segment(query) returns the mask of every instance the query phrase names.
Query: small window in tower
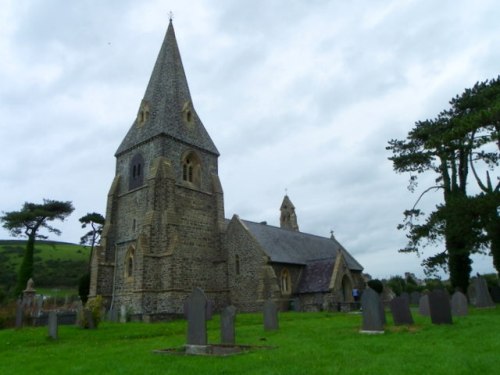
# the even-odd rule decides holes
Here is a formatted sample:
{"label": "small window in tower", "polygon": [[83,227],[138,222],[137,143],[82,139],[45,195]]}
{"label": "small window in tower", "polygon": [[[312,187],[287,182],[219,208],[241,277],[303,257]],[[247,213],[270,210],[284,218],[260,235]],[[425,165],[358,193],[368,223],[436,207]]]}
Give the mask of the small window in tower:
{"label": "small window in tower", "polygon": [[190,152],[183,158],[182,165],[182,177],[183,181],[187,182],[196,186],[200,186],[201,174],[201,165],[200,161],[198,157],[194,152]]}
{"label": "small window in tower", "polygon": [[132,230],[135,231],[136,229],[136,220],[134,217],[132,225]]}
{"label": "small window in tower", "polygon": [[144,168],[144,161],[142,155],[138,153],[134,156],[130,162],[129,177],[129,189],[131,190],[139,187],[143,185],[143,181],[144,179],[143,174]]}
{"label": "small window in tower", "polygon": [[133,277],[134,267],[134,248],[132,247],[130,247],[127,253],[125,265],[125,274],[127,278],[129,278]]}
{"label": "small window in tower", "polygon": [[284,268],[281,273],[281,290],[282,294],[286,295],[291,294],[291,278],[288,269]]}
{"label": "small window in tower", "polygon": [[191,122],[192,120],[192,115],[191,111],[187,111],[186,114],[186,120],[187,122]]}

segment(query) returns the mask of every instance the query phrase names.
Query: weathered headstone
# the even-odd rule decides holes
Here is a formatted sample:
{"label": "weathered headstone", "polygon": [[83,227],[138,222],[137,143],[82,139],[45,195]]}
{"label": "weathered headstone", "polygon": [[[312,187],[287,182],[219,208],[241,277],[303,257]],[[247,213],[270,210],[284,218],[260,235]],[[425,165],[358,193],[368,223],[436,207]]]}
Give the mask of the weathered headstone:
{"label": "weathered headstone", "polygon": [[90,329],[95,329],[96,327],[93,315],[91,310],[86,308],[83,311],[84,316],[85,320],[87,323],[87,328]]}
{"label": "weathered headstone", "polygon": [[482,277],[478,277],[472,281],[473,283],[475,291],[476,302],[475,306],[478,308],[483,308],[496,307],[489,293],[486,280]]}
{"label": "weathered headstone", "polygon": [[452,296],[451,301],[451,305],[452,315],[455,316],[464,316],[468,315],[468,305],[467,298],[464,294],[459,291],[456,291]]}
{"label": "weathered headstone", "polygon": [[409,305],[410,301],[410,296],[407,292],[403,292],[402,294],[401,292],[400,298],[401,298],[405,299],[408,303]]}
{"label": "weathered headstone", "polygon": [[361,333],[384,333],[384,318],[383,307],[379,296],[377,292],[370,288],[364,290],[361,298],[362,314],[362,324]]}
{"label": "weathered headstone", "polygon": [[233,305],[226,307],[223,311],[221,315],[221,344],[235,344],[235,323],[236,309]]}
{"label": "weathered headstone", "polygon": [[187,338],[187,345],[200,345],[204,346],[207,345],[206,318],[206,310],[207,300],[202,290],[198,288],[195,288],[187,300],[188,307],[187,312],[187,323],[188,327]]}
{"label": "weathered headstone", "polygon": [[267,300],[264,304],[263,309],[264,329],[267,330],[275,330],[279,329],[278,312],[278,310],[275,302],[271,300]]}
{"label": "weathered headstone", "polygon": [[407,298],[401,297],[396,297],[390,302],[390,306],[391,312],[393,316],[394,324],[397,325],[414,324],[414,321],[410,311],[409,302]]}
{"label": "weathered headstone", "polygon": [[21,299],[18,299],[16,305],[16,316],[15,327],[18,328],[22,328],[23,324],[24,312],[23,304]]}
{"label": "weathered headstone", "polygon": [[118,311],[114,308],[112,308],[108,311],[107,316],[108,321],[116,323],[118,320]]}
{"label": "weathered headstone", "polygon": [[58,320],[57,313],[54,311],[50,311],[48,315],[48,332],[49,336],[53,339],[58,339]]}
{"label": "weathered headstone", "polygon": [[448,293],[442,289],[438,289],[433,291],[429,293],[429,305],[431,320],[433,324],[452,324],[452,319],[450,302]]}
{"label": "weathered headstone", "polygon": [[496,285],[492,287],[490,291],[490,294],[494,303],[500,303],[500,286]]}
{"label": "weathered headstone", "polygon": [[428,294],[425,294],[421,296],[419,302],[419,314],[423,316],[430,316],[429,301],[429,299]]}
{"label": "weathered headstone", "polygon": [[120,323],[126,323],[127,321],[127,310],[125,305],[121,305],[120,308]]}
{"label": "weathered headstone", "polygon": [[410,295],[410,304],[413,305],[419,305],[421,295],[420,292],[416,291],[413,291]]}

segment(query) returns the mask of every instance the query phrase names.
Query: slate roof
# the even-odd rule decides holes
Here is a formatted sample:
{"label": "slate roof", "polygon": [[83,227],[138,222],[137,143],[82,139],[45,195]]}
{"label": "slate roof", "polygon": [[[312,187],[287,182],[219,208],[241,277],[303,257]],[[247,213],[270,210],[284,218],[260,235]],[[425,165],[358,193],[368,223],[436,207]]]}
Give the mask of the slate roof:
{"label": "slate roof", "polygon": [[[143,125],[138,127],[136,119],[115,154],[117,156],[145,141],[158,136],[172,137],[184,143],[209,152],[219,156],[218,151],[192,105],[192,101],[173,27],[171,19],[143,99],[149,104],[150,112],[150,119]],[[192,123],[187,127],[183,119],[183,112],[188,102],[192,117]]]}
{"label": "slate roof", "polygon": [[335,262],[332,258],[328,259],[312,261],[307,264],[302,273],[298,287],[296,292],[299,293],[324,292],[328,292]]}
{"label": "slate roof", "polygon": [[311,261],[329,259],[334,262],[339,250],[342,249],[347,264],[350,270],[362,271],[363,267],[333,238],[327,238],[305,233],[283,229],[268,225],[242,220],[243,223],[258,242],[269,257],[272,262],[281,263],[304,265],[312,264]]}

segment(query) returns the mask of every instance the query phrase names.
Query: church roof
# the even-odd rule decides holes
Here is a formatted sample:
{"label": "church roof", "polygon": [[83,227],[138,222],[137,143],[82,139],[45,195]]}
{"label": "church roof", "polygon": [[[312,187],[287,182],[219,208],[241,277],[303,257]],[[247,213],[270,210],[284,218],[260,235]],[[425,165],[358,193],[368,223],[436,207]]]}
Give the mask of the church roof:
{"label": "church roof", "polygon": [[[141,106],[146,105],[149,112],[147,120],[140,125],[138,117],[135,121],[116,152],[117,156],[134,147],[157,136],[164,136],[171,137],[193,147],[218,155],[218,151],[194,109],[171,19],[147,87]],[[189,110],[189,123],[186,123],[186,114]]]}
{"label": "church roof", "polygon": [[307,265],[316,260],[321,260],[330,259],[333,263],[338,253],[342,249],[346,261],[350,270],[362,271],[363,267],[344,249],[336,239],[332,238],[327,238],[296,231],[291,231],[268,225],[242,220],[242,221],[269,257],[272,262],[294,264]]}
{"label": "church roof", "polygon": [[302,273],[299,284],[297,289],[297,293],[325,292],[329,291],[330,284],[334,266],[336,260],[330,259],[317,260],[309,262]]}

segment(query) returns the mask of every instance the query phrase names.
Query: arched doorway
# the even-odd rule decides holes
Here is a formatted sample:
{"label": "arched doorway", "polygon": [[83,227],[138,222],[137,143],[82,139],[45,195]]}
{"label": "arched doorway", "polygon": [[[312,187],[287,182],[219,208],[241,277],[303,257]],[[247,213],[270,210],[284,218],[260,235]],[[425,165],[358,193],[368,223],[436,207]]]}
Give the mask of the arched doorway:
{"label": "arched doorway", "polygon": [[343,301],[346,302],[353,302],[352,291],[352,284],[351,279],[347,276],[349,275],[344,275],[342,279],[342,284],[341,282],[342,287],[342,291]]}

